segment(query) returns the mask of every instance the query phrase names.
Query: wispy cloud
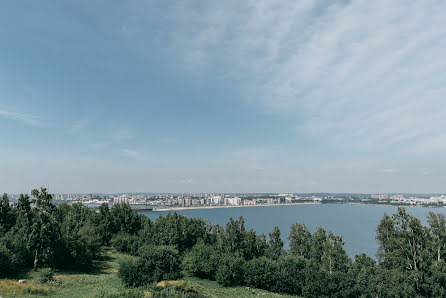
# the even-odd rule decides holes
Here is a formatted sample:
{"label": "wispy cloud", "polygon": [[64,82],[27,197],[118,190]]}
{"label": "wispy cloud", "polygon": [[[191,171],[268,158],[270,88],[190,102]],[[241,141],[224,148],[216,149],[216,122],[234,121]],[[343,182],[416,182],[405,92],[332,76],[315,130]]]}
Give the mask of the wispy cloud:
{"label": "wispy cloud", "polygon": [[379,172],[389,174],[397,173],[400,171],[396,169],[384,169]]}
{"label": "wispy cloud", "polygon": [[70,132],[75,133],[80,131],[84,129],[88,126],[89,122],[89,120],[81,120],[75,123],[71,126]]}
{"label": "wispy cloud", "polygon": [[20,121],[28,125],[34,126],[36,127],[44,125],[42,119],[38,116],[32,114],[15,112],[3,109],[0,109],[0,117],[3,117],[11,120],[15,120]]}
{"label": "wispy cloud", "polygon": [[113,131],[111,138],[115,141],[120,142],[118,141],[123,141],[131,139],[133,136],[130,132],[129,130],[125,129],[120,129],[114,132]]}
{"label": "wispy cloud", "polygon": [[[200,74],[217,76],[236,82],[243,97],[250,102],[286,115],[298,115],[302,123],[299,127],[301,133],[322,138],[336,144],[348,144],[372,149],[387,146],[423,144],[427,145],[441,135],[446,124],[446,87],[444,80],[446,73],[446,61],[444,57],[446,30],[443,13],[446,9],[446,1],[329,1],[253,1],[208,2],[198,8],[185,3],[168,8],[171,22],[165,25],[164,39],[156,41],[175,52],[187,70]],[[127,26],[126,34],[132,31],[131,38],[142,52],[154,43],[144,45],[145,31],[152,27],[144,21],[142,9],[141,16]],[[438,151],[442,146],[433,148]]]}
{"label": "wispy cloud", "polygon": [[126,149],[121,149],[121,151],[122,155],[126,156],[126,157],[134,159],[139,161],[143,161],[147,160],[147,158],[145,154],[137,150],[125,148]]}

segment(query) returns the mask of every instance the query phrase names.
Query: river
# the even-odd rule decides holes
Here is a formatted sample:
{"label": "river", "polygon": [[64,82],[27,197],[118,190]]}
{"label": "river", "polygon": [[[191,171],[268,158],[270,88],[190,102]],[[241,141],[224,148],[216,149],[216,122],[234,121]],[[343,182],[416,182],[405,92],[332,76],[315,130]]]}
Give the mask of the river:
{"label": "river", "polygon": [[[245,225],[247,229],[254,229],[258,233],[268,234],[277,225],[280,229],[285,248],[288,248],[288,235],[291,224],[295,222],[304,223],[313,233],[319,226],[331,231],[335,234],[342,236],[345,243],[345,249],[352,258],[355,254],[365,253],[373,258],[376,254],[378,245],[375,239],[377,226],[385,213],[391,215],[397,211],[397,207],[393,206],[365,205],[337,204],[313,204],[311,205],[297,205],[281,206],[234,208],[197,209],[179,210],[175,212],[190,217],[198,217],[209,221],[213,224],[225,225],[229,218],[237,218],[241,216],[245,217]],[[426,225],[426,218],[429,212],[446,214],[446,208],[407,207],[407,212],[422,220]],[[168,211],[139,211],[152,219],[157,218],[160,214],[165,215]]]}

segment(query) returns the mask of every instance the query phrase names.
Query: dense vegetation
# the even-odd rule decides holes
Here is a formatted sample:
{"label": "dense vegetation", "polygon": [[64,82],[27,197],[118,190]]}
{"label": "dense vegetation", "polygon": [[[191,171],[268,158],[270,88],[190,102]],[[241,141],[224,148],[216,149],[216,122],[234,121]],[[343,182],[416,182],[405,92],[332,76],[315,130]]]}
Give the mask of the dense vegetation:
{"label": "dense vegetation", "polygon": [[119,276],[125,285],[131,288],[141,288],[160,281],[178,279],[184,274],[189,274],[201,279],[215,280],[223,286],[242,285],[276,292],[309,297],[413,297],[418,296],[437,297],[446,295],[446,221],[444,216],[431,213],[428,218],[428,226],[423,226],[420,221],[402,209],[392,216],[385,215],[376,229],[379,248],[376,260],[363,254],[355,256],[354,260],[350,259],[344,250],[342,238],[320,228],[312,233],[302,224],[296,223],[291,226],[288,237],[290,245],[289,250],[284,250],[281,232],[276,226],[267,237],[252,230],[245,230],[244,218],[232,219],[223,227],[195,218],[188,218],[172,212],[153,221],[131,210],[129,205],[117,204],[110,208],[105,203],[96,211],[79,204],[61,204],[56,207],[46,189],[32,190],[32,198],[22,194],[17,203],[10,205],[7,195],[3,195],[0,204],[0,277],[13,277],[14,273],[22,269],[51,267],[57,269],[91,270],[94,259],[98,259],[101,246],[111,246],[121,252],[136,256],[122,259],[119,270]]}

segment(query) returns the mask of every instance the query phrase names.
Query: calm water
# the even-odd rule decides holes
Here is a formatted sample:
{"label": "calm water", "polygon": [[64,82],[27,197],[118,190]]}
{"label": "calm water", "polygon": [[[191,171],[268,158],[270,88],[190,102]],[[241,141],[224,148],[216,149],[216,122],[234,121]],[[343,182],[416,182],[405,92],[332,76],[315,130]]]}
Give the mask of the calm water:
{"label": "calm water", "polygon": [[[189,217],[199,217],[203,219],[208,220],[213,224],[225,225],[229,218],[237,218],[241,216],[245,218],[247,229],[253,228],[258,233],[263,233],[267,235],[273,228],[276,225],[280,228],[286,249],[288,246],[288,242],[287,238],[290,225],[295,222],[304,223],[313,233],[318,227],[322,227],[344,237],[345,247],[350,256],[363,252],[370,256],[375,256],[378,247],[375,237],[376,228],[384,214],[394,214],[398,207],[388,206],[360,205],[328,204],[320,205],[303,205],[260,207],[205,209],[185,210],[175,211]],[[432,208],[406,207],[407,211],[411,214],[417,217],[426,223],[426,217],[430,211],[437,213],[441,213],[446,214],[446,208]],[[146,215],[152,219],[156,219],[161,214],[165,215],[168,212],[141,211],[141,213]]]}

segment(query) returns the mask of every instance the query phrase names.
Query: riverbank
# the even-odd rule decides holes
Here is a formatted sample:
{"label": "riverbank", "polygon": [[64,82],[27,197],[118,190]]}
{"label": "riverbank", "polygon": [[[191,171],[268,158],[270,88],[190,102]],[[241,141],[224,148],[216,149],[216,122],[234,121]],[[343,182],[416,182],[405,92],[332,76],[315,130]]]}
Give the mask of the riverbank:
{"label": "riverbank", "polygon": [[350,202],[329,203],[313,202],[303,202],[299,203],[290,203],[268,204],[244,205],[227,205],[205,206],[201,206],[179,207],[163,208],[153,209],[152,211],[166,212],[167,211],[191,210],[210,209],[233,208],[256,207],[264,207],[285,206],[308,205],[333,204],[357,205],[380,206],[407,207],[424,208],[446,208],[446,206],[426,205],[399,204],[380,204],[372,203]]}
{"label": "riverbank", "polygon": [[197,206],[183,207],[161,208],[153,209],[153,211],[158,211],[162,212],[169,211],[188,210],[205,209],[211,209],[230,208],[234,208],[255,207],[264,207],[285,206],[306,205],[315,205],[322,204],[319,202],[303,202],[301,203],[289,203],[271,204],[267,204],[245,205],[231,205],[203,206]]}

